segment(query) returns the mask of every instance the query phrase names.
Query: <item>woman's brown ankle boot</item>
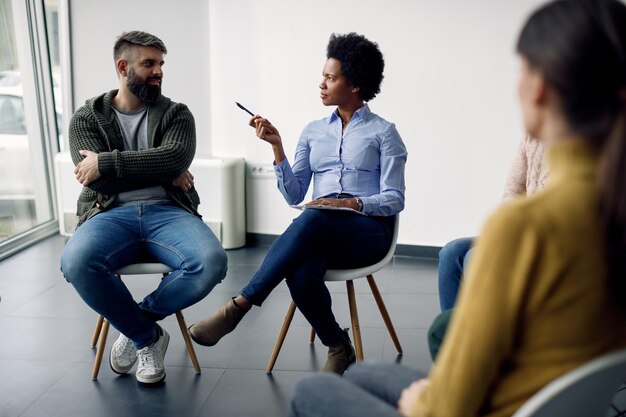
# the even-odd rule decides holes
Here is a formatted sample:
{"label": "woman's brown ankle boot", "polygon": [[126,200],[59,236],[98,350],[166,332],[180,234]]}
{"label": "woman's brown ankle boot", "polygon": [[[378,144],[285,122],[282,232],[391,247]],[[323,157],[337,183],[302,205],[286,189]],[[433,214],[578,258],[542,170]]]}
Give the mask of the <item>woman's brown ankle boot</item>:
{"label": "woman's brown ankle boot", "polygon": [[348,334],[347,329],[343,330],[344,339],[340,343],[330,346],[329,345],[328,357],[327,361],[322,370],[336,373],[342,375],[351,363],[355,363],[356,357],[355,352]]}

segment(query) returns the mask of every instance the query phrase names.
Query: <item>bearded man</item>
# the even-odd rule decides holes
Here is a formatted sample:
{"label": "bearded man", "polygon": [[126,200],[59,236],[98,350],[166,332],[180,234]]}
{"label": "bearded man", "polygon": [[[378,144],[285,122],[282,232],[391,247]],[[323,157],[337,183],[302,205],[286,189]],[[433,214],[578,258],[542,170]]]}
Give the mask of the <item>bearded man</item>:
{"label": "bearded man", "polygon": [[[189,168],[195,153],[196,139],[194,118],[187,107],[161,95],[164,59],[167,50],[163,42],[155,36],[144,32],[133,31],[120,34],[114,46],[114,60],[120,88],[88,100],[72,117],[69,130],[69,141],[76,177],[83,187],[77,203],[79,226],[67,244],[61,256],[61,271],[85,302],[121,333],[112,348],[109,359],[112,370],[119,374],[128,373],[138,361],[136,377],[140,383],[155,384],[166,378],[163,362],[170,336],[156,322],[203,299],[226,274],[227,256],[219,241],[200,217],[197,210],[199,200]],[[163,279],[155,290],[137,303],[123,282],[115,277],[114,270],[146,258],[168,265],[173,271]]]}

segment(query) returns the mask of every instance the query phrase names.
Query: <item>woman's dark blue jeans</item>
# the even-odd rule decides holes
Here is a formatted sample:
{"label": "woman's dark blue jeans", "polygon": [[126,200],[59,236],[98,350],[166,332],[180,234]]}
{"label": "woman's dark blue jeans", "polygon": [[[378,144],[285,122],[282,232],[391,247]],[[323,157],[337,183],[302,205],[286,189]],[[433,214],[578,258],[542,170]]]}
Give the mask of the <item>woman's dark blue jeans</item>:
{"label": "woman's dark blue jeans", "polygon": [[291,293],[292,298],[300,310],[315,330],[321,341],[328,346],[334,345],[343,341],[343,334],[332,312],[330,294],[324,282],[324,275],[328,269],[345,269],[363,267],[377,262],[385,256],[390,246],[393,228],[393,217],[383,217],[365,216],[347,211],[314,209],[310,208],[304,211],[271,246],[260,268],[241,292],[244,297],[254,305],[260,306],[274,288],[285,278]]}

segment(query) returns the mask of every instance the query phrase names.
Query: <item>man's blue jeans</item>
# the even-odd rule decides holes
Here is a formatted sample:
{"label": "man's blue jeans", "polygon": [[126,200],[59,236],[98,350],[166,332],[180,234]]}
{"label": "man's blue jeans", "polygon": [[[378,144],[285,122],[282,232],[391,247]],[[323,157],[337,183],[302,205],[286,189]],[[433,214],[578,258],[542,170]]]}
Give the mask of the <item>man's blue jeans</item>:
{"label": "man's blue jeans", "polygon": [[[114,207],[93,217],[80,226],[68,242],[61,256],[61,269],[65,278],[73,285],[83,300],[93,309],[108,320],[117,329],[134,342],[138,349],[152,344],[156,337],[156,322],[203,299],[226,275],[227,256],[219,241],[200,218],[173,204],[154,204],[134,204]],[[169,266],[174,270],[161,281],[156,289],[137,304],[123,282],[112,273],[116,270],[145,256]]]}
{"label": "man's blue jeans", "polygon": [[349,367],[343,377],[331,373],[321,372],[306,377],[299,381],[295,388],[291,403],[289,417],[324,417],[328,416],[343,417],[360,417],[364,416],[379,417],[398,417],[397,406],[402,390],[408,387],[413,381],[426,377],[426,374],[398,364],[386,363],[378,362],[359,362]]}
{"label": "man's blue jeans", "polygon": [[342,211],[311,209],[306,209],[271,246],[260,268],[240,294],[253,304],[260,306],[274,288],[285,278],[293,300],[314,329],[322,342],[329,347],[343,341],[343,333],[332,312],[330,294],[324,282],[324,276],[328,268],[338,269],[357,268],[373,264],[385,256],[391,244],[393,221],[394,217],[373,217]]}
{"label": "man's blue jeans", "polygon": [[454,240],[448,243],[440,250],[439,255],[438,280],[440,305],[441,310],[444,311],[454,307],[464,271],[468,265],[468,261],[470,258],[472,245],[475,238],[469,237]]}

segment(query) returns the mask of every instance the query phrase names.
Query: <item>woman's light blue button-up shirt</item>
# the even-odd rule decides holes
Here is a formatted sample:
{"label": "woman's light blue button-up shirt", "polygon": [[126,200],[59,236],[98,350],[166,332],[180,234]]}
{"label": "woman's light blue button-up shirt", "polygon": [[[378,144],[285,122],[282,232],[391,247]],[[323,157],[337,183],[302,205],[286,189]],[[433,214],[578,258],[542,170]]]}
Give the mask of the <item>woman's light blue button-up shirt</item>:
{"label": "woman's light blue button-up shirt", "polygon": [[366,104],[355,112],[346,129],[342,134],[342,121],[335,111],[329,117],[309,123],[303,130],[297,146],[293,165],[286,159],[275,165],[275,171],[278,181],[278,187],[288,204],[298,204],[302,202],[307,192],[312,177],[313,179],[313,199],[335,194],[344,193],[360,197],[363,203],[363,212],[368,215],[383,216],[395,215],[403,210],[405,185],[404,175],[407,151],[401,138],[394,125],[370,111],[369,106]]}

